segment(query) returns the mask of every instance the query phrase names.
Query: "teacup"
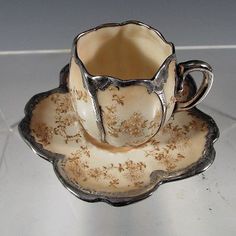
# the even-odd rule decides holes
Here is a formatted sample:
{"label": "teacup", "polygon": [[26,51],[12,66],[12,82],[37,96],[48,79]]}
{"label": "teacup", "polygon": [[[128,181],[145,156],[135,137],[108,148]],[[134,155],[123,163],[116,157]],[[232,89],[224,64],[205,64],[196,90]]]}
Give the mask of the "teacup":
{"label": "teacup", "polygon": [[[162,34],[155,29],[143,23],[136,21],[128,21],[119,24],[115,23],[105,24],[84,32],[80,34],[74,39],[70,66],[68,87],[71,94],[72,102],[74,108],[77,113],[81,124],[86,132],[98,141],[109,144],[116,147],[135,146],[145,143],[155,135],[166,123],[170,118],[174,112],[189,109],[199,103],[208,93],[213,81],[213,76],[211,66],[202,61],[189,61],[177,64],[174,45],[166,41]],[[201,84],[195,95],[187,101],[178,101],[178,96],[183,90],[183,83],[187,75],[194,71],[199,71],[203,73],[203,79]]]}

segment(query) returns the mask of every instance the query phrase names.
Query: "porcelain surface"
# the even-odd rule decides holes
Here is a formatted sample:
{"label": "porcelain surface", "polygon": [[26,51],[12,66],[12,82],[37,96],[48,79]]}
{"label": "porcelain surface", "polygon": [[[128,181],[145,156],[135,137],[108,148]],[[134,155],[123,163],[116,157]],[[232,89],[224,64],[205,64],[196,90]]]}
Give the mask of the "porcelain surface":
{"label": "porcelain surface", "polygon": [[[192,176],[206,170],[213,162],[215,155],[215,151],[213,145],[219,134],[218,128],[212,118],[195,108],[185,111],[175,113],[165,126],[151,139],[145,144],[133,149],[117,149],[98,142],[86,133],[80,124],[81,122],[73,108],[70,95],[67,88],[68,74],[68,65],[61,71],[61,82],[59,88],[43,93],[34,96],[27,104],[25,110],[26,115],[19,125],[19,130],[22,136],[29,146],[40,156],[52,163],[56,174],[59,179],[65,187],[80,199],[91,202],[99,201],[103,201],[116,206],[126,205],[148,197],[161,184],[167,182]],[[188,82],[187,88],[182,96],[183,101],[193,94],[196,87],[190,76]]]}
{"label": "porcelain surface", "polygon": [[[179,110],[186,110],[191,108],[201,101],[205,97],[209,91],[213,80],[213,74],[210,65],[202,61],[188,61],[177,64],[174,44],[166,40],[161,33],[152,27],[141,22],[132,20],[119,23],[110,23],[101,25],[80,34],[73,40],[72,54],[70,64],[69,78],[68,87],[71,94],[73,106],[79,117],[82,126],[92,137],[99,141],[118,147],[138,146],[150,140],[169,120],[173,113]],[[178,98],[179,93],[183,88],[183,82],[186,76],[193,71],[200,71],[203,75],[203,80],[196,93],[189,101],[181,102]]]}

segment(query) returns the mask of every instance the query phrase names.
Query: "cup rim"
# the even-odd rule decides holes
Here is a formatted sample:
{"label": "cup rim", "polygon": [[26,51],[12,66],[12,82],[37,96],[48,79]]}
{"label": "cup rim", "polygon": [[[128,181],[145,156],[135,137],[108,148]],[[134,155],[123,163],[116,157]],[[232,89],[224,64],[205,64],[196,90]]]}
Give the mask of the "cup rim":
{"label": "cup rim", "polygon": [[77,47],[78,40],[85,35],[103,28],[110,27],[117,27],[124,26],[130,24],[139,25],[137,26],[142,26],[154,32],[159,36],[162,41],[171,47],[171,53],[163,62],[159,67],[154,74],[155,75],[151,78],[145,79],[129,79],[125,81],[151,81],[155,79],[163,67],[165,67],[172,59],[176,57],[175,52],[175,47],[173,43],[166,40],[162,33],[153,27],[142,22],[137,20],[129,20],[118,23],[113,22],[101,24],[88,30],[84,31],[80,33],[74,38],[72,48],[72,58],[74,55],[75,62],[81,67],[82,67],[83,71],[87,76],[88,77],[92,78],[105,77],[109,78],[113,80],[116,80],[120,82],[125,80],[112,76],[108,75],[94,75],[89,72],[81,59],[78,54]]}

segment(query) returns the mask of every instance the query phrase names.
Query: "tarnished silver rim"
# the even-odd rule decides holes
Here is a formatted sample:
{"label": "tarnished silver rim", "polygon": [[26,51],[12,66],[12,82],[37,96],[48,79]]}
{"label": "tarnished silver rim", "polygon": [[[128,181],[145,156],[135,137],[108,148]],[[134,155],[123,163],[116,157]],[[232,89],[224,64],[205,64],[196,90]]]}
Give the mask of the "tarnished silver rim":
{"label": "tarnished silver rim", "polygon": [[[192,114],[206,121],[208,125],[208,129],[209,131],[206,137],[205,147],[203,151],[202,155],[198,161],[190,166],[182,170],[174,172],[170,174],[162,171],[158,171],[151,173],[152,179],[156,180],[152,188],[145,192],[141,194],[135,196],[129,197],[117,197],[107,196],[106,194],[98,193],[89,193],[85,192],[78,188],[76,188],[68,181],[61,176],[58,170],[57,164],[64,156],[60,154],[50,152],[44,149],[42,145],[36,142],[34,138],[31,134],[30,124],[32,116],[33,111],[38,103],[50,95],[56,93],[68,93],[67,83],[67,79],[69,70],[69,66],[67,64],[62,70],[60,74],[60,85],[58,88],[42,93],[36,95],[31,98],[27,104],[25,108],[25,116],[20,123],[18,127],[19,132],[24,140],[35,153],[41,157],[47,160],[53,164],[54,170],[57,176],[63,185],[72,193],[77,197],[85,201],[91,202],[95,202],[102,201],[114,206],[122,206],[130,204],[141,200],[146,198],[152,194],[161,184],[166,183],[172,181],[183,179],[200,173],[204,171],[213,163],[215,156],[215,150],[213,145],[219,136],[219,130],[216,124],[212,118],[206,114],[196,108],[192,108],[190,111]],[[189,75],[188,80],[190,84],[190,88],[194,90],[197,89],[193,81]]]}

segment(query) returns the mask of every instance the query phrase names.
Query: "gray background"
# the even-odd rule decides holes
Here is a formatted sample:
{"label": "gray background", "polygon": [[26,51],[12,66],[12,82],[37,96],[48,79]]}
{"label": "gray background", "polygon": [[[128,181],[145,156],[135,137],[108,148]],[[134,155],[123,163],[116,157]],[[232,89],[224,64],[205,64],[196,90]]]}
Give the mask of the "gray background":
{"label": "gray background", "polygon": [[198,45],[235,44],[236,33],[235,28],[236,16],[235,12],[236,8],[236,1],[232,0],[227,0],[223,1],[217,0],[213,1],[201,0],[188,0],[176,1],[164,0],[160,1],[154,0],[138,0],[134,1],[130,0],[108,1],[101,0],[97,1],[85,0],[87,1],[63,1],[59,0],[47,1],[43,0],[39,1],[35,0],[16,0],[12,1],[1,1],[0,8],[0,27],[1,33],[0,50],[44,49],[70,48],[73,39],[76,34],[99,24],[107,22],[118,22],[130,19],[137,19],[153,26],[160,30],[165,36],[167,40],[173,41],[177,45]]}
{"label": "gray background", "polygon": [[[199,45],[213,46],[218,45],[236,45],[236,32],[235,28],[236,16],[236,1],[120,1],[108,1],[36,1],[0,1],[0,8],[0,194],[0,236],[68,235],[72,236],[109,235],[160,235],[181,236],[236,235],[236,160],[235,156],[236,130],[236,96],[235,92],[236,84],[235,72],[236,60],[236,47],[232,46],[231,49],[199,49],[194,46]],[[64,189],[54,174],[50,164],[34,155],[19,136],[16,125],[23,116],[23,108],[28,99],[35,94],[56,87],[58,83],[58,75],[61,68],[69,62],[70,53],[28,53],[17,55],[18,50],[45,50],[70,48],[75,34],[104,22],[118,22],[130,19],[137,19],[153,26],[160,30],[168,40],[179,46],[193,46],[192,50],[177,50],[178,60],[201,59],[206,61],[214,67],[215,80],[211,91],[199,108],[212,116],[218,124],[221,134],[219,141],[215,145],[217,154],[214,164],[203,174],[184,180],[163,185],[148,199],[126,207],[115,208],[103,203],[90,204],[77,199]],[[13,51],[11,55],[2,55],[7,51]]]}

